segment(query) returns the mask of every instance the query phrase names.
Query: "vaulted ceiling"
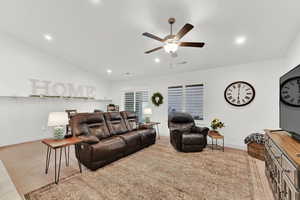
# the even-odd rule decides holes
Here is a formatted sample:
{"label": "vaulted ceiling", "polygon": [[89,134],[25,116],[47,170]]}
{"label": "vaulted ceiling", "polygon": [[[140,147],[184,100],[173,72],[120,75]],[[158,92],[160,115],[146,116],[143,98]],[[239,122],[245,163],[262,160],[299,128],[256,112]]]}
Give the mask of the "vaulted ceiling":
{"label": "vaulted ceiling", "polygon": [[[115,80],[129,78],[124,74],[130,72],[132,77],[165,74],[238,64],[284,56],[287,50],[300,28],[300,0],[294,0],[165,0],[0,0],[0,30],[10,34],[27,43],[50,54],[64,59],[93,73],[97,73],[104,76],[108,76],[106,70],[111,69],[112,73],[108,78]],[[164,38],[169,32],[169,26],[167,22],[169,17],[175,17],[177,21],[174,27],[175,32],[181,28],[187,22],[192,24],[196,27],[181,40],[186,41],[203,41],[207,44],[204,49],[190,48],[182,48],[177,51],[179,55],[176,59],[172,58],[162,50],[148,55],[143,52],[160,45],[160,43],[142,36],[142,32],[149,32]],[[246,42],[242,45],[235,44],[235,39],[240,36],[246,37]],[[43,34],[50,34],[54,39],[50,42],[45,40]],[[154,62],[156,58],[160,59],[159,63]]]}

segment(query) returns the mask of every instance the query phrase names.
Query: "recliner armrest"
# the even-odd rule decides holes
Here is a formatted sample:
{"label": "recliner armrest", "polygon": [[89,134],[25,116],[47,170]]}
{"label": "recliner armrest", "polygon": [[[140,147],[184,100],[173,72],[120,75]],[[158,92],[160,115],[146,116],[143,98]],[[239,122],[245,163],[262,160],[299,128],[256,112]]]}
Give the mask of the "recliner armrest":
{"label": "recliner armrest", "polygon": [[194,133],[199,133],[204,135],[207,136],[209,129],[210,128],[204,127],[199,127],[195,126],[191,128],[191,132]]}
{"label": "recliner armrest", "polygon": [[80,136],[78,137],[84,141],[81,142],[85,143],[90,144],[95,144],[99,142],[100,141],[97,137],[93,135],[88,135],[90,136]]}

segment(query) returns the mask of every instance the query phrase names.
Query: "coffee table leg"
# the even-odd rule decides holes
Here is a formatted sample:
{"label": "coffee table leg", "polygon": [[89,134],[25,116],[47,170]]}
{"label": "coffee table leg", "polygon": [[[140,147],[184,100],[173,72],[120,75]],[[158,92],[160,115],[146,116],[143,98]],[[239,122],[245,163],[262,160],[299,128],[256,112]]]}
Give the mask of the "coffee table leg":
{"label": "coffee table leg", "polygon": [[224,136],[223,138],[223,153],[224,151]]}
{"label": "coffee table leg", "polygon": [[[69,146],[65,147],[64,148],[65,156],[65,160],[66,166],[69,166],[69,150],[70,150]],[[67,152],[67,150],[68,150],[68,151]]]}
{"label": "coffee table leg", "polygon": [[213,152],[213,147],[214,143],[213,142],[213,138],[211,138],[212,142],[212,150]]}
{"label": "coffee table leg", "polygon": [[158,139],[160,139],[159,128],[158,123],[157,126],[156,124],[157,128]]}
{"label": "coffee table leg", "polygon": [[[79,170],[80,168],[80,173],[82,173],[82,169],[80,161],[80,155],[79,148],[79,144],[76,144],[75,146],[75,150],[77,153],[78,157],[77,161],[78,159]],[[75,156],[76,158],[76,155]]]}
{"label": "coffee table leg", "polygon": [[60,152],[59,161],[58,166],[59,164],[58,169],[57,171],[57,161],[56,156],[57,158],[56,153],[57,152],[55,148],[55,183],[58,184],[60,176],[61,162],[62,152],[62,148],[60,148]]}
{"label": "coffee table leg", "polygon": [[51,149],[48,145],[47,148],[46,163],[45,174],[49,173],[48,172],[49,166],[51,155]]}

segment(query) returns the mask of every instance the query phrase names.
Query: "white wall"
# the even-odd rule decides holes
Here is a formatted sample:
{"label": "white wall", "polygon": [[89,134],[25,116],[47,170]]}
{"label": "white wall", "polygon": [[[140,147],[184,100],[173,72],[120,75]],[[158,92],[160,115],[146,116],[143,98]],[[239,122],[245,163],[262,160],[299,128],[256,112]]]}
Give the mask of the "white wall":
{"label": "white wall", "polygon": [[299,65],[300,63],[300,32],[297,37],[293,43],[292,44],[287,54],[287,65],[288,69],[291,69]]}
{"label": "white wall", "polygon": [[[162,122],[161,131],[161,135],[170,135],[167,128],[168,104],[167,90],[168,86],[172,86],[180,84],[187,84],[204,83],[204,99],[205,119],[199,123],[208,127],[210,122],[213,118],[219,118],[225,122],[226,127],[220,131],[225,134],[225,141],[226,145],[241,148],[246,148],[242,141],[248,134],[261,131],[266,128],[270,128],[275,129],[279,127],[279,77],[286,72],[286,60],[272,60],[235,66],[217,68],[161,77],[144,78],[137,80],[115,82],[112,87],[113,95],[113,102],[122,105],[121,98],[124,90],[129,90],[148,89],[151,95],[155,92],[161,92],[165,100],[164,104],[157,108],[153,106],[153,113],[152,120]],[[227,85],[238,80],[246,81],[252,84],[256,91],[256,97],[252,103],[244,107],[235,107],[228,104],[224,98],[224,91]]]}
{"label": "white wall", "polygon": [[76,109],[82,112],[93,111],[95,108],[103,110],[108,102],[100,101],[70,100],[50,99],[44,100],[29,98],[11,98],[2,96],[27,96],[31,94],[31,86],[29,80],[30,78],[42,80],[46,80],[67,83],[72,83],[76,85],[88,85],[96,87],[96,99],[110,98],[109,82],[102,78],[77,68],[62,60],[48,55],[25,44],[7,35],[0,35],[0,67],[1,71],[0,76],[0,119],[1,135],[0,146],[35,140],[46,137],[50,135],[49,131],[46,127],[47,118],[49,111],[62,111],[65,109]]}

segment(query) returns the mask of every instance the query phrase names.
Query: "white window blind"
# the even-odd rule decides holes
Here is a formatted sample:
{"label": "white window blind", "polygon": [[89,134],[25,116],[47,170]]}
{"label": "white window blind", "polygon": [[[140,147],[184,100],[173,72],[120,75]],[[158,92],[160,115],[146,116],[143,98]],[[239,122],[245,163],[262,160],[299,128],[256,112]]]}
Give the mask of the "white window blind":
{"label": "white window blind", "polygon": [[203,120],[203,93],[204,89],[203,84],[198,84],[196,85],[186,85],[185,88],[185,112],[187,112],[191,114],[195,120]]}
{"label": "white window blind", "polygon": [[133,112],[135,111],[134,104],[135,100],[134,99],[134,92],[126,92],[125,95],[124,101],[124,105],[125,111]]}
{"label": "white window blind", "polygon": [[172,87],[168,87],[168,111],[171,112],[182,112],[183,110],[183,87],[181,86],[176,86]]}
{"label": "white window blind", "polygon": [[125,92],[124,105],[125,111],[135,112],[138,116],[139,121],[142,121],[143,119],[143,112],[144,108],[148,107],[148,100],[149,96],[148,95],[148,91],[138,91],[134,92]]}
{"label": "white window blind", "polygon": [[146,91],[139,91],[135,93],[136,95],[135,107],[135,111],[138,116],[139,121],[141,121],[143,118],[143,112],[144,108],[148,106],[148,92]]}

